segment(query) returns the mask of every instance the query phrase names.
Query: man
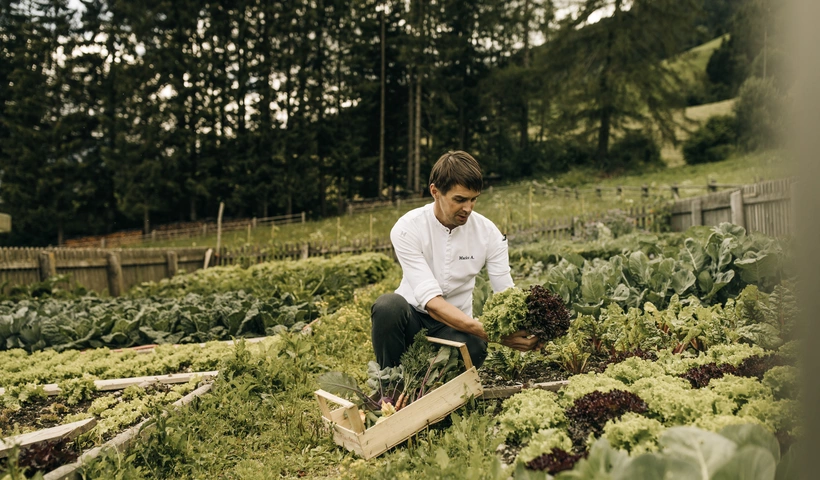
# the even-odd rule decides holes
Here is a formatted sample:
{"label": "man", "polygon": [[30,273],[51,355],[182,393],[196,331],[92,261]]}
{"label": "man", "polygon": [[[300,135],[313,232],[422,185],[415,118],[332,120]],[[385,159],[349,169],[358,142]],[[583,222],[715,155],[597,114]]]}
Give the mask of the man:
{"label": "man", "polygon": [[[468,152],[452,151],[441,156],[431,171],[429,187],[434,202],[408,212],[398,220],[391,232],[391,240],[403,271],[402,282],[395,292],[380,296],[372,307],[372,341],[377,361],[381,367],[397,366],[403,353],[412,342],[414,336],[423,328],[432,336],[466,343],[473,363],[480,367],[486,356],[488,339],[481,323],[472,317],[472,294],[476,276],[486,264],[493,291],[499,292],[514,285],[510,272],[506,238],[490,220],[472,211],[483,186],[481,170],[476,160]],[[505,338],[501,343],[517,350],[527,351],[538,347],[538,338],[531,338],[526,331],[519,331]]]}

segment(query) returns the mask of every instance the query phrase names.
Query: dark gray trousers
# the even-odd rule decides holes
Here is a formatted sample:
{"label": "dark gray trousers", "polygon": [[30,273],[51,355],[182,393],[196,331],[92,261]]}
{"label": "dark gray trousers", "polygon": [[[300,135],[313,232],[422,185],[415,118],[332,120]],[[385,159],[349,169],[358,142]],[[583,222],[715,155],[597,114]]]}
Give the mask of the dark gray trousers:
{"label": "dark gray trousers", "polygon": [[394,293],[388,293],[380,296],[371,308],[372,334],[372,342],[377,361],[382,368],[389,366],[393,367],[400,364],[400,357],[412,343],[414,337],[422,328],[427,329],[427,335],[444,339],[466,343],[473,364],[477,367],[482,366],[487,354],[487,342],[473,335],[456,330],[411,307],[401,295]]}

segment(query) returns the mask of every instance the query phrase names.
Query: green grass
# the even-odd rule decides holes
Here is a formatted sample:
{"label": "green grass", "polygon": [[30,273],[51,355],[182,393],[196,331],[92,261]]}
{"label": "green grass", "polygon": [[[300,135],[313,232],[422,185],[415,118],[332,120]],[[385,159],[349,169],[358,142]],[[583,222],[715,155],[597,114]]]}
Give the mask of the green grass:
{"label": "green grass", "polygon": [[[747,184],[763,179],[781,178],[790,174],[785,164],[785,153],[778,150],[748,154],[737,154],[722,162],[692,166],[681,165],[656,171],[608,178],[593,170],[579,169],[551,178],[534,179],[541,186],[592,188],[597,185],[608,187],[649,185],[670,199],[669,185],[705,185],[711,180],[726,184]],[[223,234],[222,244],[234,248],[249,245],[264,247],[289,242],[325,242],[334,246],[337,241],[345,244],[355,240],[369,241],[372,221],[372,237],[375,243],[385,240],[396,220],[407,211],[421,204],[399,208],[390,208],[376,211],[276,227],[262,227],[252,230],[249,240],[245,230]],[[604,211],[615,208],[627,208],[645,205],[638,191],[625,191],[623,200],[618,200],[613,191],[606,191],[601,199],[592,192],[584,192],[577,201],[572,194],[568,199],[562,194],[555,196],[535,187],[532,199],[532,219],[536,221]],[[529,190],[534,181],[523,181],[508,186],[485,190],[479,199],[475,210],[491,219],[503,230],[511,223],[528,223],[530,218],[530,201]],[[144,244],[144,246],[159,247],[216,246],[216,235],[193,239]],[[681,190],[681,196],[703,195],[705,190]],[[655,205],[658,199],[651,199],[650,204]]]}
{"label": "green grass", "polygon": [[675,70],[687,81],[691,82],[697,80],[699,76],[704,75],[709,59],[714,51],[719,48],[724,40],[728,40],[730,35],[726,34],[691,49],[678,56],[671,62],[670,66]]}

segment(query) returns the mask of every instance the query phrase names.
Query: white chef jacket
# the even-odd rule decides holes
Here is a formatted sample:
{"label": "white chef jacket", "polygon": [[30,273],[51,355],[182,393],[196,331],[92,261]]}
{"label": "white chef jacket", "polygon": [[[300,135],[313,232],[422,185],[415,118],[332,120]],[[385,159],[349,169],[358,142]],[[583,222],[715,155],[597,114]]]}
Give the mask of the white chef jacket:
{"label": "white chef jacket", "polygon": [[403,271],[402,281],[395,292],[403,297],[418,311],[426,313],[425,306],[430,300],[439,295],[466,314],[472,317],[472,295],[476,276],[486,264],[493,292],[499,292],[514,285],[510,272],[507,240],[491,220],[473,211],[465,224],[451,230],[440,223],[434,213],[434,202],[410,211],[401,217],[391,230],[391,241]]}

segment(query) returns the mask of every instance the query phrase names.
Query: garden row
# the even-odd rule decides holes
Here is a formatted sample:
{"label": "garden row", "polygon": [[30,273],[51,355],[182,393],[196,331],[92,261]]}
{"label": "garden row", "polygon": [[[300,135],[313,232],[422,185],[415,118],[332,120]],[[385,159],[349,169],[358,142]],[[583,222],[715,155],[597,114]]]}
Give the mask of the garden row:
{"label": "garden row", "polygon": [[125,298],[101,298],[90,296],[75,298],[33,298],[0,302],[0,349],[20,348],[30,352],[47,348],[62,350],[107,346],[117,348],[156,343],[188,343],[244,337],[272,335],[283,329],[297,329],[319,316],[333,311],[351,299],[355,288],[380,280],[397,266],[388,258],[377,253],[358,256],[265,263],[246,269],[237,266],[212,268],[136,287]]}

